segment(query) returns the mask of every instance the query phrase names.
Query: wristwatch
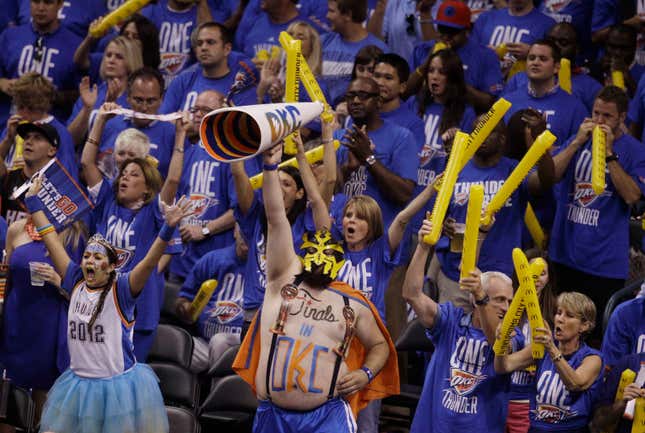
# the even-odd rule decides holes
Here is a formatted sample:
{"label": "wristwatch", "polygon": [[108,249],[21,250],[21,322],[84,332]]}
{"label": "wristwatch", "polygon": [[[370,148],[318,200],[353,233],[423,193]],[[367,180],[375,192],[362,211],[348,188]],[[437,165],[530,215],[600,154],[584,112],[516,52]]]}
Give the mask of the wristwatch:
{"label": "wristwatch", "polygon": [[368,156],[365,160],[366,164],[370,166],[374,165],[376,163],[376,159],[375,155],[371,154],[373,155]]}
{"label": "wristwatch", "polygon": [[488,294],[484,294],[486,295],[482,299],[478,300],[475,300],[475,304],[479,306],[484,306],[488,304],[490,300],[490,298]]}
{"label": "wristwatch", "polygon": [[619,159],[618,155],[614,153],[609,154],[611,155],[606,156],[606,163],[608,163],[612,161],[618,161]]}
{"label": "wristwatch", "polygon": [[207,226],[203,226],[202,230],[202,234],[204,237],[208,237],[211,233],[211,232]]}

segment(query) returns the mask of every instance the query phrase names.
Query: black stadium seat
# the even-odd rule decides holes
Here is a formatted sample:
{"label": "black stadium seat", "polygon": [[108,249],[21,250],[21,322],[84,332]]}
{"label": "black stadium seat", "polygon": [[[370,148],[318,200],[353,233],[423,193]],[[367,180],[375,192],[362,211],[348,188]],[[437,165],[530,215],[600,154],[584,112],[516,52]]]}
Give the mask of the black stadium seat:
{"label": "black stadium seat", "polygon": [[0,423],[7,424],[16,428],[17,431],[22,432],[31,432],[35,431],[34,420],[34,403],[28,391],[22,388],[10,385],[7,403],[6,418],[0,418]]}
{"label": "black stadium seat", "polygon": [[200,422],[204,428],[230,433],[250,433],[254,417],[258,404],[256,397],[251,388],[242,378],[236,375],[230,375],[219,380],[214,387],[200,409],[200,414],[199,418]]}
{"label": "black stadium seat", "polygon": [[190,367],[191,359],[194,345],[192,337],[186,330],[173,325],[161,324],[158,327],[156,336],[148,356],[148,362],[160,362],[176,364],[186,369]]}
{"label": "black stadium seat", "polygon": [[199,387],[197,377],[185,368],[177,365],[166,363],[151,362],[149,365],[157,375],[160,381],[160,388],[166,405],[182,407],[196,411],[199,399]]}
{"label": "black stadium seat", "polygon": [[200,433],[201,429],[194,413],[183,408],[174,407],[170,406],[166,406],[169,424],[169,433]]}

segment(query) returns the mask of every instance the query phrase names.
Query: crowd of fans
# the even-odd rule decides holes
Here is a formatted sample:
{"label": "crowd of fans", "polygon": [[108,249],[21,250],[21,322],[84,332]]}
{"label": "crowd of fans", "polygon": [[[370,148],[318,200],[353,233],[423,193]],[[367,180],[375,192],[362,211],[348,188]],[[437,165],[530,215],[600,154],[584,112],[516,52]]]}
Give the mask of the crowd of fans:
{"label": "crowd of fans", "polygon": [[[67,323],[73,270],[67,263],[85,261],[86,246],[114,253],[113,270],[130,275],[131,296],[113,300],[125,324],[131,311],[133,356],[144,363],[155,338],[167,283],[181,285],[175,315],[187,325],[195,323],[192,371],[205,373],[229,347],[239,345],[265,297],[267,255],[282,253],[267,250],[267,217],[261,192],[248,180],[263,170],[262,156],[228,164],[211,158],[198,132],[204,115],[221,107],[284,102],[286,61],[278,37],[283,30],[302,43],[302,54],[333,110],[334,122],[315,120],[301,128],[296,158],[302,168],[284,167],[278,171],[285,212],[292,229],[295,251],[299,251],[303,236],[326,225],[312,201],[324,201],[332,235],[343,242],[345,261],[337,276],[372,302],[394,338],[417,316],[435,347],[411,430],[415,432],[510,431],[631,431],[631,422],[622,416],[628,401],[645,395],[642,384],[627,386],[620,400],[613,402],[622,370],[645,371],[645,298],[638,297],[617,308],[605,330],[601,319],[608,301],[634,274],[629,257],[642,252],[641,237],[630,236],[630,224],[641,219],[645,180],[645,8],[641,1],[587,0],[156,0],[98,38],[91,30],[124,0],[4,0],[0,12],[0,233],[7,273],[0,341],[0,365],[13,384],[31,390],[38,418],[53,383],[70,367],[70,353],[79,343]],[[460,280],[461,246],[470,186],[483,185],[486,206],[539,135],[547,129],[557,139],[487,227],[481,228],[477,270],[471,279]],[[55,158],[85,190],[95,206],[86,216],[60,232],[57,245],[45,241],[46,223],[25,205],[28,182]],[[426,215],[433,209],[436,182],[445,168],[457,130],[469,133],[500,96],[513,105],[458,175],[439,242],[433,246],[418,240],[433,229]],[[497,356],[491,349],[516,287],[512,251],[517,246],[548,263],[536,283],[545,324],[534,337],[525,319],[513,339],[513,353]],[[606,135],[605,190],[599,195],[592,189],[592,131],[597,126]],[[191,304],[204,281],[215,279],[219,284],[203,312],[195,314]],[[379,400],[359,413],[359,432],[378,432]],[[548,240],[538,245],[525,226],[525,213],[530,203]],[[323,145],[324,158],[310,165],[304,158],[304,150]],[[565,60],[570,63],[571,90],[562,88],[559,73]],[[532,359],[530,339],[546,346],[543,360]],[[165,249],[155,269],[142,268],[160,251],[158,234]],[[311,100],[300,84],[300,102]],[[97,248],[96,233],[109,247]]]}

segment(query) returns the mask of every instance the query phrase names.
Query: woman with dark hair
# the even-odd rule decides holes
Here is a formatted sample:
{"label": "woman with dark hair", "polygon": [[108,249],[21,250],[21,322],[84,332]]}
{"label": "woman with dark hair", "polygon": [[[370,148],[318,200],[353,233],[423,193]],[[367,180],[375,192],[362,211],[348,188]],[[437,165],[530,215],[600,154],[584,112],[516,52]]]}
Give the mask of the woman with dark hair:
{"label": "woman with dark hair", "polygon": [[[425,137],[424,144],[419,154],[419,165],[417,175],[417,184],[413,193],[415,197],[444,170],[452,140],[457,130],[469,133],[472,129],[476,115],[474,109],[466,103],[466,85],[464,77],[463,66],[459,57],[453,50],[445,49],[431,54],[426,61],[419,69],[425,80],[417,97],[418,113],[423,119],[425,127]],[[413,223],[415,232],[421,225],[426,211],[430,211],[431,202],[422,211],[417,214]]]}
{"label": "woman with dark hair", "polygon": [[[83,172],[91,196],[95,203],[95,207],[91,214],[91,232],[102,234],[117,251],[119,259],[115,268],[120,272],[130,272],[143,258],[151,246],[163,223],[161,192],[164,185],[157,169],[147,159],[135,158],[124,161],[113,183],[104,178],[93,159],[84,159]],[[134,349],[137,359],[144,362],[154,339],[155,332],[158,325],[163,297],[164,278],[162,272],[165,262],[147,279],[141,294],[137,300],[137,319],[134,331]],[[173,239],[167,249],[166,254],[177,254],[182,252],[181,241]],[[183,152],[183,143],[175,146],[175,152]],[[97,146],[96,142],[87,141],[86,146]]]}
{"label": "woman with dark hair", "polygon": [[143,258],[128,273],[117,272],[119,252],[100,235],[93,236],[84,251],[80,266],[72,261],[43,211],[44,205],[36,196],[43,183],[39,176],[34,181],[27,195],[26,204],[31,214],[38,233],[43,239],[58,275],[62,276],[62,286],[71,297],[67,323],[67,339],[71,361],[70,368],[53,385],[44,408],[40,428],[47,432],[100,431],[106,433],[117,433],[126,431],[149,432],[168,432],[168,423],[164,405],[156,377],[150,367],[137,362],[133,348],[132,333],[135,317],[135,304],[173,235],[178,222],[189,213],[189,202],[182,199],[174,206],[164,205],[165,221]]}
{"label": "woman with dark hair", "polygon": [[122,25],[119,34],[131,40],[138,40],[141,45],[143,65],[155,69],[159,69],[160,61],[159,37],[157,27],[147,18],[137,13],[128,18]]}

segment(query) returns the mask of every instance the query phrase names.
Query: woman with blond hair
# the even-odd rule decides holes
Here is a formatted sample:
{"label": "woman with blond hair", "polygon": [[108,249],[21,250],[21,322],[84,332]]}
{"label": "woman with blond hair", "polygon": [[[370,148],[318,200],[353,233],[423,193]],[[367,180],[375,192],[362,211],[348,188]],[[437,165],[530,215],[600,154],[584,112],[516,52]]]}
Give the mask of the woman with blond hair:
{"label": "woman with blond hair", "polygon": [[90,57],[76,59],[78,55],[78,49],[74,59],[81,69],[89,70],[89,76],[83,77],[79,85],[80,96],[75,104],[71,115],[68,121],[68,129],[76,144],[80,145],[93,123],[98,108],[105,102],[115,102],[124,107],[128,107],[126,96],[127,78],[129,74],[143,66],[143,60],[140,42],[123,36],[117,36],[108,43],[101,59],[98,69],[98,77],[92,73],[92,63]]}
{"label": "woman with blond hair", "polygon": [[566,292],[558,295],[553,332],[545,322],[544,328],[537,328],[533,343],[544,344],[545,354],[544,359],[533,359],[530,345],[515,353],[495,356],[495,370],[498,375],[528,368],[531,364],[537,364],[536,380],[537,388],[535,394],[531,396],[529,416],[530,420],[529,433],[555,432],[586,433],[592,416],[593,404],[602,383],[602,370],[603,364],[601,353],[585,344],[584,337],[592,331],[595,325],[596,308],[592,300],[584,294],[576,292]]}

